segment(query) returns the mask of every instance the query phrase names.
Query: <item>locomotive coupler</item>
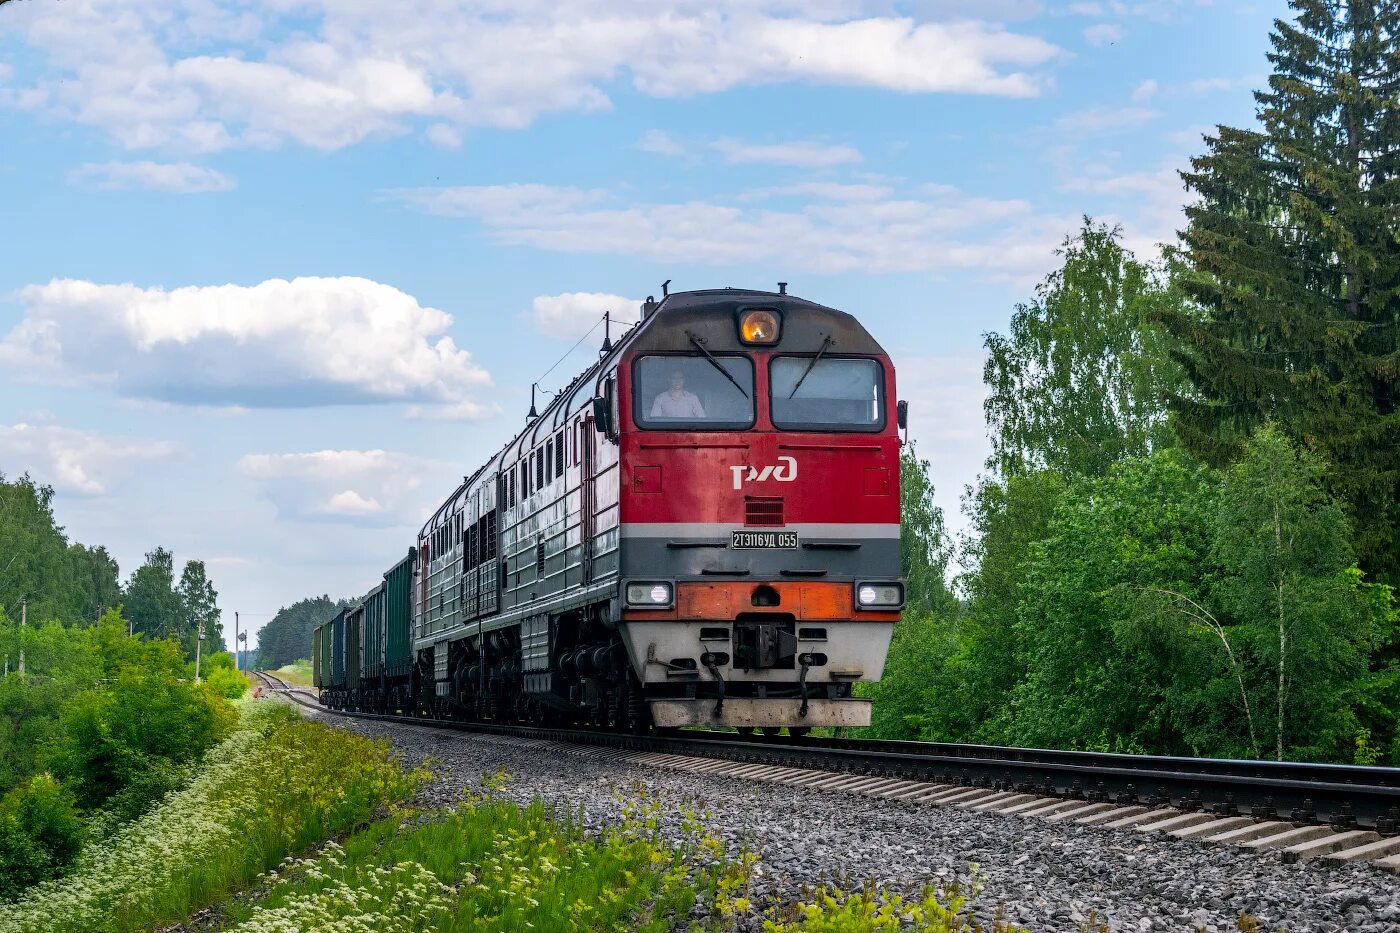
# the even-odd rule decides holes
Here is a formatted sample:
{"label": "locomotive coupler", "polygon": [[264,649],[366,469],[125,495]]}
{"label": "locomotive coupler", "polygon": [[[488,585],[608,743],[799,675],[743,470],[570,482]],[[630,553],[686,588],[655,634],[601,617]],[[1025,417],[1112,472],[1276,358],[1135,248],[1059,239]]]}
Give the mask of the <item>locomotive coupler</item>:
{"label": "locomotive coupler", "polygon": [[725,682],[720,674],[714,655],[707,653],[702,656],[702,662],[716,682],[718,690],[718,697],[713,714],[717,719],[722,715],[725,692]]}

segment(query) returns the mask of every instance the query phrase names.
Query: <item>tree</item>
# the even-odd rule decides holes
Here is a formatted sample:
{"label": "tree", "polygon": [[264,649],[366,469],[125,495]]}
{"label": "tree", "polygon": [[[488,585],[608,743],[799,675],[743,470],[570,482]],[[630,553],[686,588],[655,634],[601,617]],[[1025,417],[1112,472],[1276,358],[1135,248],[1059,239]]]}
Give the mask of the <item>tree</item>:
{"label": "tree", "polygon": [[862,690],[874,699],[872,734],[894,738],[915,738],[921,719],[930,701],[930,691],[936,687],[937,674],[943,668],[942,657],[952,642],[958,602],[948,588],[946,578],[950,554],[942,510],[934,502],[934,489],[927,463],[911,447],[901,455],[901,572],[906,582],[907,598],[903,619],[896,625],[881,683]]}
{"label": "tree", "polygon": [[327,594],[301,600],[280,610],[258,633],[257,666],[268,669],[274,669],[297,660],[310,657],[312,629],[333,617],[340,609],[353,604],[349,599],[332,600]]}
{"label": "tree", "polygon": [[1184,238],[1192,270],[1182,284],[1200,313],[1167,309],[1159,317],[1180,343],[1175,352],[1191,388],[1170,398],[1177,434],[1190,450],[1216,465],[1238,458],[1252,432],[1269,420],[1304,446],[1318,450],[1337,467],[1326,475],[1329,489],[1347,505],[1362,566],[1385,581],[1400,582],[1397,489],[1400,471],[1400,249],[1394,233],[1400,210],[1400,6],[1368,0],[1292,0],[1297,23],[1275,22],[1269,89],[1256,94],[1258,131],[1221,126],[1182,178],[1200,200],[1188,209]]}
{"label": "tree", "polygon": [[1356,690],[1368,676],[1368,657],[1389,638],[1391,626],[1388,587],[1364,584],[1355,565],[1344,508],[1323,489],[1323,468],[1317,457],[1294,446],[1278,428],[1268,425],[1246,443],[1241,459],[1230,469],[1217,517],[1214,559],[1221,569],[1215,589],[1221,606],[1234,621],[1234,630],[1262,675],[1255,682],[1256,709],[1268,714],[1274,756],[1331,759],[1345,757],[1361,726],[1352,708]]}
{"label": "tree", "polygon": [[1014,633],[1026,656],[1026,676],[1010,687],[1006,735],[1014,744],[1089,749],[1218,754],[1247,748],[1247,740],[1229,733],[1220,744],[1204,745],[1202,735],[1216,741],[1219,732],[1192,733],[1200,717],[1212,712],[1201,696],[1214,698],[1231,685],[1223,663],[1185,643],[1183,627],[1146,626],[1133,594],[1146,587],[1201,597],[1202,570],[1207,567],[1219,477],[1179,451],[1168,449],[1117,464],[1103,478],[1080,478],[1061,492],[1044,538],[1032,544],[1021,573]]}
{"label": "tree", "polygon": [[205,629],[205,652],[223,651],[225,647],[221,621],[221,612],[217,604],[217,593],[206,576],[203,561],[192,560],[186,563],[181,575],[177,590],[183,610],[184,626],[181,639],[186,648],[187,654],[193,654],[199,625],[201,621]]}
{"label": "tree", "polygon": [[901,572],[907,584],[907,608],[912,614],[948,610],[955,601],[947,585],[947,573],[950,557],[950,548],[945,528],[943,512],[934,502],[934,487],[930,477],[928,461],[919,459],[912,445],[901,456]]}
{"label": "tree", "polygon": [[983,373],[989,392],[984,406],[993,450],[987,466],[1002,477],[1042,469],[1098,476],[1122,457],[1147,453],[1164,426],[1163,389],[1178,378],[1160,333],[1147,320],[1175,301],[1166,269],[1140,263],[1121,243],[1121,230],[1097,224],[1086,217],[1079,233],[1066,239],[1059,253],[1064,262],[1037,287],[1035,299],[1016,306],[1008,334],[987,333],[984,338],[988,356]]}
{"label": "tree", "polygon": [[163,638],[180,635],[186,627],[185,605],[175,587],[174,564],[173,555],[166,549],[158,547],[145,555],[145,563],[133,573],[127,584],[124,596],[125,613],[131,622],[134,633],[139,633],[151,638]]}

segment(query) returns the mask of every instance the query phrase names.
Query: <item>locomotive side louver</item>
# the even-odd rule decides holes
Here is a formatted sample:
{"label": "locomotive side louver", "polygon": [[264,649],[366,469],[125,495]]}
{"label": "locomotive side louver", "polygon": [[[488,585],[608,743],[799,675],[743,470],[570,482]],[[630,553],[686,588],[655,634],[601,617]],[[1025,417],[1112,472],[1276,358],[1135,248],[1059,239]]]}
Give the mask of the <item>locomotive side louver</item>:
{"label": "locomotive side louver", "polygon": [[758,526],[779,527],[784,525],[784,501],[782,497],[769,497],[745,496],[745,524],[749,526]]}

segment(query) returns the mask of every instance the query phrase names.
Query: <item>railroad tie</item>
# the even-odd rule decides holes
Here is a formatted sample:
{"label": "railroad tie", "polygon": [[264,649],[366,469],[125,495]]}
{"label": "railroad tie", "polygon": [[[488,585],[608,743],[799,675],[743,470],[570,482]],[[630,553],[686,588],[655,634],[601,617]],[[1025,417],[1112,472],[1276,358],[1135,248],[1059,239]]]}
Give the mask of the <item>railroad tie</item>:
{"label": "railroad tie", "polygon": [[1340,850],[1326,855],[1326,859],[1342,863],[1350,863],[1364,860],[1379,859],[1392,854],[1400,853],[1400,836],[1393,836],[1375,841]]}
{"label": "railroad tie", "polygon": [[1109,828],[1124,828],[1141,824],[1147,824],[1159,822],[1170,817],[1175,811],[1160,808],[1156,809],[1147,809],[1135,814],[1101,824]]}
{"label": "railroad tie", "polygon": [[1334,832],[1329,835],[1295,845],[1284,850],[1302,860],[1315,858],[1357,845],[1367,844],[1381,840],[1379,834],[1371,831],[1357,830]]}
{"label": "railroad tie", "polygon": [[1133,826],[1138,832],[1154,832],[1168,833],[1172,831],[1189,828],[1213,821],[1215,817],[1211,814],[1198,812],[1168,816],[1165,820],[1144,822]]}
{"label": "railroad tie", "polygon": [[1046,820],[1052,822],[1060,822],[1064,821],[1075,822],[1087,816],[1115,809],[1115,805],[1107,802],[1082,802],[1081,806],[1059,811],[1045,816]]}
{"label": "railroad tie", "polygon": [[1323,826],[1304,826],[1293,828],[1284,832],[1256,839],[1243,843],[1243,847],[1262,850],[1286,849],[1301,843],[1320,838],[1333,832],[1330,828]]}
{"label": "railroad tie", "polygon": [[1010,796],[993,801],[979,803],[969,808],[975,812],[989,812],[1006,813],[1010,807],[1029,802],[1036,799],[1035,795],[1020,793],[1015,793]]}
{"label": "railroad tie", "polygon": [[1225,832],[1255,824],[1254,820],[1248,817],[1224,817],[1189,827],[1172,830],[1167,834],[1180,839],[1203,839],[1220,835]]}
{"label": "railroad tie", "polygon": [[1074,819],[1075,823],[1088,826],[1105,824],[1147,812],[1147,807],[1136,805],[1128,805],[1126,806],[1119,806],[1097,813],[1087,815]]}

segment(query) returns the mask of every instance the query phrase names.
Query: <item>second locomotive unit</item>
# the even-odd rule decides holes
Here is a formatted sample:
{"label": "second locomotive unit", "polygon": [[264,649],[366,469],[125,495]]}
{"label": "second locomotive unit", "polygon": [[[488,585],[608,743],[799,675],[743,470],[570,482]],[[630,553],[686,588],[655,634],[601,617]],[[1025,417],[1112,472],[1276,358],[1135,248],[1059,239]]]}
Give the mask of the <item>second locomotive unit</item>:
{"label": "second locomotive unit", "polygon": [[414,547],[359,604],[318,629],[313,653],[324,702],[337,707],[528,722],[568,721],[631,729],[718,725],[803,732],[814,726],[868,725],[869,701],[852,697],[853,684],[879,680],[905,595],[900,573],[900,439],[904,416],[888,356],[853,316],[784,293],[721,289],[671,294],[643,306],[641,320],[557,396],[507,446],[464,480],[424,526]]}

